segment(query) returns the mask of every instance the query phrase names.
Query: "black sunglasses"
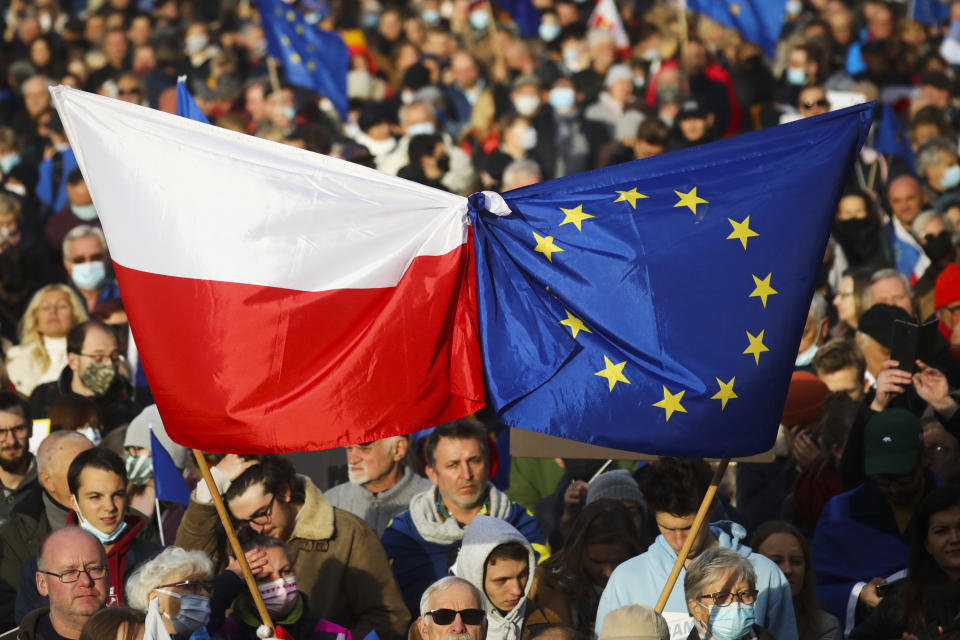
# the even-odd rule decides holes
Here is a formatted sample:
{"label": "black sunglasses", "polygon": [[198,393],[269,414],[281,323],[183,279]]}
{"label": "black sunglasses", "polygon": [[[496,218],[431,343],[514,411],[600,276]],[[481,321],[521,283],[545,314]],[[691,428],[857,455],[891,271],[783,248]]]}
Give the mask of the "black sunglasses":
{"label": "black sunglasses", "polygon": [[824,98],[814,101],[804,101],[802,104],[803,107],[807,109],[814,108],[812,107],[816,106],[824,108],[829,108],[830,104],[828,100]]}
{"label": "black sunglasses", "polygon": [[428,611],[425,615],[431,616],[436,624],[443,625],[449,625],[453,623],[458,613],[465,625],[479,625],[485,620],[485,612],[481,609],[476,608],[472,609],[456,610],[445,608]]}

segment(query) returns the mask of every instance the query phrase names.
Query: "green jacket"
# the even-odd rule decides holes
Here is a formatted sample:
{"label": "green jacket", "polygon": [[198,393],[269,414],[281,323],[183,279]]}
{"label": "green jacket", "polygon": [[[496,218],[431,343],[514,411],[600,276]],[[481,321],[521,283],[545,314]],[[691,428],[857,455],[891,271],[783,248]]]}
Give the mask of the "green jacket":
{"label": "green jacket", "polygon": [[38,488],[38,496],[34,499],[27,499],[19,502],[9,517],[0,528],[0,629],[12,629],[15,625],[14,609],[19,580],[20,567],[38,554],[42,543],[51,531],[42,498],[42,489]]}

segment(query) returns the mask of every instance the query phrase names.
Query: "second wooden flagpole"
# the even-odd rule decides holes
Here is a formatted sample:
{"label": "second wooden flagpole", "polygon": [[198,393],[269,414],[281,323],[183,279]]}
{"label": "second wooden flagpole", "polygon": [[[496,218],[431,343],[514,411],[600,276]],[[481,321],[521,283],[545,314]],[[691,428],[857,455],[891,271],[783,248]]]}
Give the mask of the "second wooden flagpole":
{"label": "second wooden flagpole", "polygon": [[216,509],[235,557],[240,565],[245,580],[259,615],[263,624],[272,629],[274,628],[270,615],[265,606],[253,575],[239,541],[221,496],[216,486],[205,458],[203,452],[197,449],[193,449],[193,453],[202,476],[210,492]]}
{"label": "second wooden flagpole", "polygon": [[719,484],[729,463],[729,459],[721,459],[697,513],[688,535],[680,551],[655,607],[656,613],[662,613],[691,549],[706,518],[717,492]]}

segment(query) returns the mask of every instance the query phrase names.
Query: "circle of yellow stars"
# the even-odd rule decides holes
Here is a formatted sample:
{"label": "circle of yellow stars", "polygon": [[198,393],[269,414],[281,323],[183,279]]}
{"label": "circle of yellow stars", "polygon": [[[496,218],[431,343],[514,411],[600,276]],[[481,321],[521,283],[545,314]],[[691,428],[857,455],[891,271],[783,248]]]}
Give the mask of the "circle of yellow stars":
{"label": "circle of yellow stars", "polygon": [[[604,353],[604,367],[593,375],[606,379],[609,392],[613,392],[617,384],[632,384],[624,373],[627,361],[615,362]],[[662,384],[663,398],[651,405],[663,409],[667,423],[675,413],[688,413],[681,403],[686,390],[682,389],[675,393]],[[728,218],[732,230],[725,239],[739,241],[744,251],[748,250],[750,240],[761,235],[750,226],[750,215],[739,221]],[[770,297],[780,293],[771,284],[773,273],[767,273],[765,277],[752,275],[754,287],[747,298],[758,298],[765,310]],[[581,233],[584,223],[596,217],[585,210],[581,202],[574,208],[558,208],[564,217],[557,226],[572,224]],[[696,216],[698,205],[709,204],[708,200],[698,194],[697,187],[693,186],[688,192],[673,190],[678,199],[673,208],[686,207]],[[532,231],[535,242],[534,251],[542,254],[552,264],[554,255],[564,251],[556,242],[556,237],[549,235],[544,236]],[[734,390],[735,376],[726,381],[716,376],[717,389],[710,399],[720,401],[721,411],[725,410],[728,402],[739,397]],[[742,354],[754,356],[755,364],[759,367],[760,355],[771,350],[763,343],[765,330],[761,329],[756,335],[746,330],[748,345]],[[626,202],[633,210],[637,210],[637,201],[650,198],[635,187],[628,190],[615,190],[617,196],[613,203]],[[565,308],[566,318],[557,322],[570,329],[572,338],[576,339],[580,332],[593,333],[583,321]]]}

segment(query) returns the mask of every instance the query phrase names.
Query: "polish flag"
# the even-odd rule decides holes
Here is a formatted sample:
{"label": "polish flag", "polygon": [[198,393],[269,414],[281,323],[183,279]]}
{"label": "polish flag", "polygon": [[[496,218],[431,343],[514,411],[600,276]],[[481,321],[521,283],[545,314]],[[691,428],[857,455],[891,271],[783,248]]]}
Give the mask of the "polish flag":
{"label": "polish flag", "polygon": [[409,432],[468,415],[483,405],[480,354],[477,341],[475,277],[466,199],[347,162],[62,86],[50,90],[101,220],[126,309],[147,376],[168,432],[181,445],[216,452],[275,452],[336,447]]}
{"label": "polish flag", "polygon": [[612,32],[616,48],[620,54],[629,54],[630,48],[630,41],[625,29],[617,7],[614,0],[598,0],[588,22],[588,28],[593,29],[604,29]]}

